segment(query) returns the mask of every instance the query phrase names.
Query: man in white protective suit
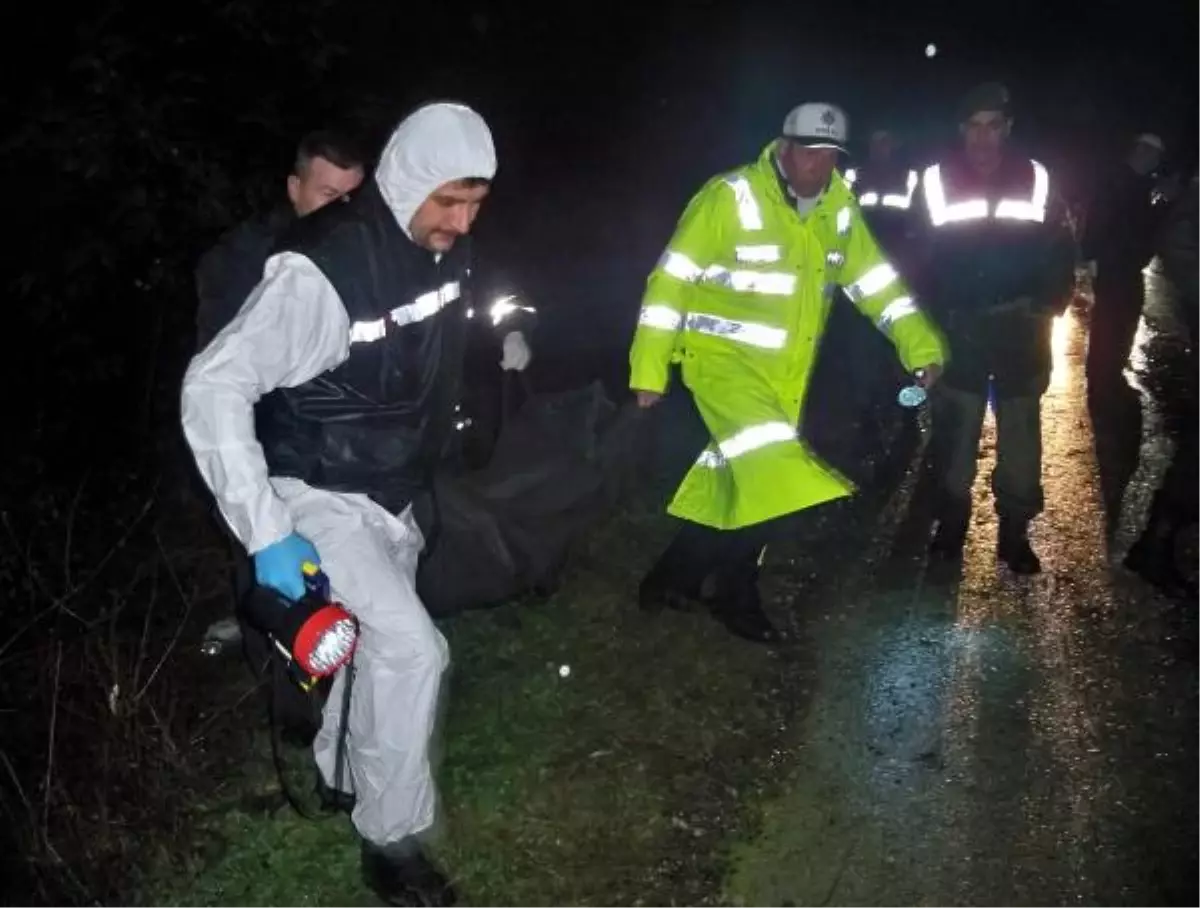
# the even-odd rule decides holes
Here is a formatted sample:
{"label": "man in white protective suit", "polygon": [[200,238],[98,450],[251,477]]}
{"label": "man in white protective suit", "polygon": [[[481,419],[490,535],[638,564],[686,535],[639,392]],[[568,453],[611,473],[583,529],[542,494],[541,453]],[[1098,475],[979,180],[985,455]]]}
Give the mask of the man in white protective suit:
{"label": "man in white protective suit", "polygon": [[[396,127],[371,178],[346,205],[328,206],[293,225],[264,267],[264,276],[234,320],[191,362],[182,387],[182,423],[197,464],[230,527],[253,557],[256,581],[295,601],[303,595],[302,563],[316,561],[330,580],[333,596],[355,614],[361,625],[345,742],[344,774],[335,769],[346,670],[336,677],[313,751],[326,789],[348,776],[355,791],[332,793],[353,800],[352,821],[362,839],[364,880],[389,904],[453,904],[453,888],[422,851],[421,837],[434,823],[437,798],[428,753],[449,649],[415,593],[415,571],[424,540],[412,514],[412,501],[427,485],[454,418],[468,318],[469,232],[498,166],[489,127],[475,111],[457,104],[437,103],[420,108]],[[522,335],[506,336],[504,368],[524,368],[531,356]]]}

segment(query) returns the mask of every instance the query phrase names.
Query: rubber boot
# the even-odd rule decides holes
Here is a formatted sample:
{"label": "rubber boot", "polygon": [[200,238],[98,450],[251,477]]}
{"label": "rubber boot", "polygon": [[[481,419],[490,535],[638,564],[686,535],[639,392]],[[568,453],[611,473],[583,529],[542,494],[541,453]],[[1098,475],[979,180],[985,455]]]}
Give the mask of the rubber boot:
{"label": "rubber boot", "polygon": [[1000,519],[997,549],[997,557],[1006,563],[1014,573],[1022,575],[1032,575],[1041,572],[1041,564],[1028,539],[1028,521],[1002,517]]}
{"label": "rubber boot", "polygon": [[1137,574],[1149,583],[1169,593],[1177,593],[1185,590],[1186,582],[1180,575],[1175,560],[1175,537],[1179,528],[1176,521],[1171,518],[1169,506],[1161,494],[1156,494],[1145,529],[1130,549],[1123,561],[1125,567]]}
{"label": "rubber boot", "polygon": [[715,597],[712,604],[713,615],[733,634],[751,642],[769,644],[784,641],[784,636],[773,624],[763,609],[761,596],[758,586],[759,565],[757,552],[732,561],[718,571]]}
{"label": "rubber boot", "polygon": [[407,838],[381,847],[365,841],[362,845],[362,870],[364,883],[386,904],[401,906],[449,906],[456,905],[457,895],[446,877],[431,863],[414,837]]}
{"label": "rubber boot", "polygon": [[971,517],[971,504],[969,500],[964,501],[955,499],[943,502],[939,509],[936,532],[930,544],[929,550],[931,555],[947,560],[961,560]]}

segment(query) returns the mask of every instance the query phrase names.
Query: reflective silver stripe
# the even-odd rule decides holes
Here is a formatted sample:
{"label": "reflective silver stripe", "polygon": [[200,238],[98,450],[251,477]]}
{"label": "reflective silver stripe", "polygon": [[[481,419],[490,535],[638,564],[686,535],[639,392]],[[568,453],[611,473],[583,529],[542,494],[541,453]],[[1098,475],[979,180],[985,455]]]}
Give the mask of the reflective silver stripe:
{"label": "reflective silver stripe", "polygon": [[389,314],[393,322],[400,326],[414,323],[433,316],[448,304],[458,299],[461,295],[460,282],[452,281],[435,290],[421,295],[412,303],[392,309]]}
{"label": "reflective silver stripe", "polygon": [[767,422],[743,429],[724,441],[717,442],[715,447],[710,447],[702,452],[696,463],[698,467],[720,468],[726,466],[728,461],[773,444],[794,441],[797,437],[795,428],[791,424],[784,422]]}
{"label": "reflective silver stripe", "polygon": [[667,250],[660,259],[659,266],[666,274],[684,281],[695,281],[700,279],[704,272],[702,268],[687,256],[673,251]]}
{"label": "reflective silver stripe", "polygon": [[1034,185],[1030,201],[1003,199],[997,204],[995,214],[996,218],[1043,222],[1045,218],[1049,189],[1049,178],[1045,167],[1036,161],[1031,161],[1034,171]]}
{"label": "reflective silver stripe", "polygon": [[[730,270],[720,265],[713,265],[703,268],[685,255],[668,250],[663,256],[659,266],[664,273],[683,281],[711,283],[741,292],[752,292],[770,295],[792,295],[797,281],[796,275],[786,272],[764,272],[749,270]],[[769,247],[739,247],[743,249],[765,249]]]}
{"label": "reflective silver stripe", "polygon": [[787,340],[787,332],[783,329],[758,323],[738,321],[704,313],[689,313],[684,322],[688,330],[737,342],[765,349],[783,349]]}
{"label": "reflective silver stripe", "polygon": [[898,276],[895,270],[890,264],[882,263],[870,269],[857,280],[846,288],[847,295],[856,303],[880,292],[896,280]]}
{"label": "reflective silver stripe", "polygon": [[850,231],[852,223],[852,213],[849,207],[844,207],[838,211],[836,218],[836,231],[839,236],[846,236]]}
{"label": "reflective silver stripe", "polygon": [[784,272],[760,272],[745,270],[728,271],[718,266],[713,266],[705,271],[705,281],[728,287],[736,291],[759,293],[766,295],[790,296],[794,293],[797,280],[796,275]]}
{"label": "reflective silver stripe", "polygon": [[879,194],[873,191],[869,191],[863,193],[859,200],[859,204],[864,207],[873,207],[879,204]]}
{"label": "reflective silver stripe", "polygon": [[857,172],[855,168],[848,168],[842,176],[847,184],[852,186],[856,183],[858,176]]}
{"label": "reflective silver stripe", "polygon": [[842,252],[835,250],[827,253],[826,258],[827,265],[831,267],[840,267],[845,263],[845,258]]}
{"label": "reflective silver stripe", "polygon": [[678,311],[664,304],[650,304],[643,307],[640,313],[639,324],[648,327],[669,331],[676,331],[683,325],[683,316]]}
{"label": "reflective silver stripe", "polygon": [[781,257],[781,250],[778,245],[770,244],[760,245],[739,245],[735,247],[735,257],[738,262],[747,263],[770,263],[778,261]]}
{"label": "reflective silver stripe", "polygon": [[[489,313],[493,326],[498,326],[511,315],[518,312],[536,313],[534,308],[513,301],[518,298],[514,295],[509,295],[496,300],[490,308]],[[468,312],[469,317],[473,317],[473,311]]]}
{"label": "reflective silver stripe", "polygon": [[988,204],[986,199],[979,198],[956,203],[952,205],[947,205],[939,165],[935,163],[925,170],[923,179],[926,201],[933,226],[941,226],[947,223],[980,219],[988,217]]}
{"label": "reflective silver stripe", "polygon": [[350,344],[372,342],[382,339],[386,334],[386,319],[382,318],[371,321],[356,322],[351,325],[350,336]]}
{"label": "reflective silver stripe", "polygon": [[884,308],[877,321],[877,326],[881,329],[886,329],[900,319],[918,313],[919,309],[911,297],[903,296],[895,299]]}
{"label": "reflective silver stripe", "polygon": [[918,181],[918,177],[915,171],[909,170],[906,182],[906,193],[902,195],[895,193],[890,193],[883,196],[882,203],[885,207],[895,208],[905,210],[909,209]]}
{"label": "reflective silver stripe", "polygon": [[[987,218],[990,214],[986,199],[972,199],[947,205],[939,167],[935,164],[926,169],[923,179],[926,198],[932,223],[937,227],[948,223]],[[1037,222],[1044,222],[1049,191],[1049,177],[1045,167],[1036,161],[1030,161],[1034,171],[1034,186],[1029,200],[1003,199],[996,205],[994,216],[999,219],[1023,220]]]}
{"label": "reflective silver stripe", "polygon": [[742,176],[725,180],[734,193],[738,210],[739,221],[744,230],[753,231],[761,230],[763,226],[760,210],[748,180]]}

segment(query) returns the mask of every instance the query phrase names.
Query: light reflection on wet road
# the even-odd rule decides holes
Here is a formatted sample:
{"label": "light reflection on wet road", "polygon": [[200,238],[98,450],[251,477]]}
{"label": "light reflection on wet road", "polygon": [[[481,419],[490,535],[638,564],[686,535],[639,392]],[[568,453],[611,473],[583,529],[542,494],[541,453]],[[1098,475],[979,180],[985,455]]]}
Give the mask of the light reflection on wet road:
{"label": "light reflection on wet road", "polygon": [[[1054,328],[1055,370],[1043,406],[1045,511],[1030,534],[1046,570],[1033,578],[1018,578],[997,564],[989,475],[994,455],[994,424],[989,416],[974,495],[975,511],[961,576],[941,579],[926,575],[924,559],[900,555],[876,571],[850,576],[811,615],[811,645],[820,652],[820,688],[794,741],[790,789],[767,808],[761,837],[736,853],[727,897],[741,904],[1195,904],[1197,822],[1196,669],[1193,613],[1161,598],[1116,566],[1123,551],[1107,534],[1105,504],[1082,372],[1086,314],[1073,308]],[[1129,542],[1168,453],[1150,409],[1141,463],[1125,492],[1124,539]],[[1154,332],[1143,326],[1140,342],[1149,347]]]}

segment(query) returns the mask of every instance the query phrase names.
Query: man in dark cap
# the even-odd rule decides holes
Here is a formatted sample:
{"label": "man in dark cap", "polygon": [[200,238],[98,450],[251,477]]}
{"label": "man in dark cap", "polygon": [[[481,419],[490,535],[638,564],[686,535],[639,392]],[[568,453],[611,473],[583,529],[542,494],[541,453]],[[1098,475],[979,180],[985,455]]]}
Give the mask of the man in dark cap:
{"label": "man in dark cap", "polygon": [[1061,205],[1053,195],[1046,167],[1009,147],[1012,122],[1008,90],[998,83],[985,83],[967,94],[960,109],[961,147],[925,169],[920,184],[924,247],[919,287],[922,298],[947,335],[951,355],[945,376],[934,396],[934,454],[940,489],[937,532],[930,551],[953,560],[960,557],[968,530],[980,435],[989,398],[993,399],[997,429],[997,464],[991,481],[1000,520],[997,556],[1018,574],[1033,574],[1041,568],[1027,536],[1029,522],[1042,510],[1040,400],[1050,381],[1052,319],[1066,309],[1073,281],[1074,248]]}

